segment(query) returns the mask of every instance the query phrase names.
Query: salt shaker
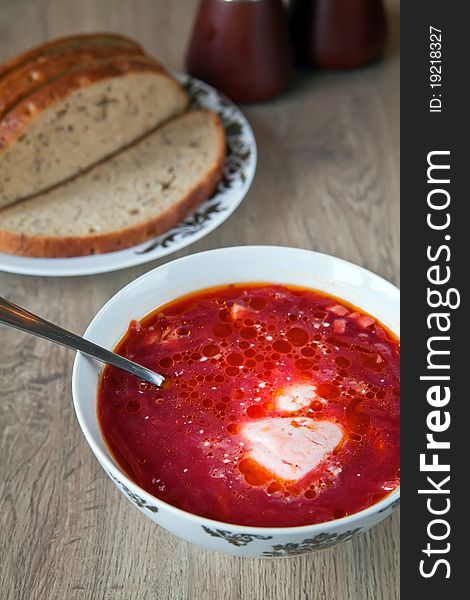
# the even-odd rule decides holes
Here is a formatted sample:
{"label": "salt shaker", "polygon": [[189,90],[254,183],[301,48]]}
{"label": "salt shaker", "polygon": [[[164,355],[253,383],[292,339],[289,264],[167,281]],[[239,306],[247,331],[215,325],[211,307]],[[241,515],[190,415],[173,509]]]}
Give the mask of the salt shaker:
{"label": "salt shaker", "polygon": [[344,69],[358,67],[380,57],[383,51],[386,37],[386,24],[383,0],[291,0],[289,13],[292,35],[297,54],[301,61],[321,68],[334,69]]}
{"label": "salt shaker", "polygon": [[287,87],[290,81],[293,67],[293,52],[289,32],[286,12],[280,0],[201,0],[188,49],[186,62],[188,73],[209,83],[224,93],[236,102],[252,102],[264,100],[279,94]]}

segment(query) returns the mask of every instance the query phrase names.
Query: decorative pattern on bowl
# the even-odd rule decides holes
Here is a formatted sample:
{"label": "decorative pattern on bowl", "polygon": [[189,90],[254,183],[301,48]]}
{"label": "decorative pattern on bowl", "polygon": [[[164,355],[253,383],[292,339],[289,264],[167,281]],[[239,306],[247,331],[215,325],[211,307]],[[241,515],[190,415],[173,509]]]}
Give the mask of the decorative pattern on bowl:
{"label": "decorative pattern on bowl", "polygon": [[298,543],[277,544],[272,546],[272,550],[263,552],[263,557],[284,557],[300,555],[327,548],[351,539],[363,531],[363,528],[359,527],[340,534],[334,533],[321,533],[311,538],[307,538]]}
{"label": "decorative pattern on bowl", "polygon": [[158,507],[153,504],[148,503],[147,501],[136,493],[132,491],[123,483],[118,479],[109,471],[107,473],[121,492],[139,509],[145,508],[153,513],[158,513],[159,511]]}
{"label": "decorative pattern on bowl", "polygon": [[229,530],[213,529],[206,526],[202,526],[202,529],[208,534],[214,537],[221,538],[225,540],[229,543],[237,547],[241,547],[245,546],[249,543],[255,539],[260,540],[268,540],[273,538],[269,535],[252,534],[242,533],[233,533]]}

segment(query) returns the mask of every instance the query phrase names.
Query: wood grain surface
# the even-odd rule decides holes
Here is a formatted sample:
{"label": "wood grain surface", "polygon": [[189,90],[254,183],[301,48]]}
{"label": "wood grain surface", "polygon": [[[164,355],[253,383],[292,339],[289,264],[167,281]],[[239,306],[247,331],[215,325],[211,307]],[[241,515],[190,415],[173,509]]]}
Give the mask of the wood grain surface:
{"label": "wood grain surface", "polygon": [[[239,559],[213,553],[183,542],[154,525],[122,496],[106,477],[86,444],[73,413],[70,384],[73,353],[6,328],[0,328],[0,426],[1,430],[0,479],[0,599],[5,600],[53,599],[264,600],[394,600],[398,599],[399,519],[398,512],[371,531],[337,547],[306,556],[287,559]],[[390,39],[385,60],[357,71],[339,73],[299,72],[291,90],[272,102],[243,107],[254,129],[259,149],[258,171],[251,190],[236,214],[212,234],[175,256],[223,246],[256,243],[279,244],[314,249],[354,261],[397,283],[399,252],[399,105],[398,2],[389,2]],[[47,38],[79,31],[115,30],[135,37],[167,66],[182,70],[186,45],[197,0],[0,0],[0,60]],[[36,278],[0,273],[1,295],[81,334],[100,306],[125,284],[159,263],[153,263],[114,273],[80,278]]]}

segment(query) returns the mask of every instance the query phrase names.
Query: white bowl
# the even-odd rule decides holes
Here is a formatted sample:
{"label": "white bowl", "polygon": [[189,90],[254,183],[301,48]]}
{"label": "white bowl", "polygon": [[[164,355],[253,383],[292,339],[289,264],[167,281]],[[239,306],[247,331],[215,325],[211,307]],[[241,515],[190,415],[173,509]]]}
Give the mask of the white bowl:
{"label": "white bowl", "polygon": [[[113,349],[125,333],[131,319],[140,319],[164,304],[188,293],[213,286],[239,282],[264,282],[299,285],[324,291],[344,299],[372,314],[399,336],[399,291],[395,286],[369,271],[340,259],[311,251],[275,246],[244,246],[215,250],[191,255],[165,264],[147,273],[128,285],[109,300],[93,319],[85,334],[87,338],[109,349]],[[154,522],[184,539],[211,549],[240,556],[259,557],[281,557],[305,553],[337,544],[367,530],[388,516],[399,503],[399,488],[375,504],[362,511],[340,519],[312,525],[278,528],[239,526],[200,517],[174,507],[154,497],[129,479],[112,457],[102,437],[97,416],[97,388],[101,367],[77,353],[74,365],[72,386],[75,411],[82,430],[93,452],[103,468],[123,494]]]}

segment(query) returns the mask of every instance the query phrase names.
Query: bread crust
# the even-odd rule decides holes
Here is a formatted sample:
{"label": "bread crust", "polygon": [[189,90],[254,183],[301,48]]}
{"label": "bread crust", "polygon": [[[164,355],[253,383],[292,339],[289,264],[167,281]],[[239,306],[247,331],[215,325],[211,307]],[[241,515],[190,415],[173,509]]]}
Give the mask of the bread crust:
{"label": "bread crust", "polygon": [[80,237],[72,236],[43,236],[29,235],[0,229],[0,251],[16,255],[49,258],[63,258],[105,253],[121,250],[144,242],[169,230],[179,223],[189,212],[210,196],[222,176],[226,153],[226,141],[224,128],[217,114],[208,110],[200,109],[210,114],[215,126],[218,142],[217,158],[212,166],[208,170],[203,180],[199,182],[176,204],[164,214],[131,227],[103,234],[92,234]]}
{"label": "bread crust", "polygon": [[144,55],[144,50],[136,41],[131,38],[121,34],[106,32],[94,32],[87,34],[75,34],[61,37],[42,43],[8,59],[0,65],[0,79],[9,72],[36,56],[43,55],[61,48],[66,47],[71,45],[78,46],[101,39],[106,39],[109,43],[114,41],[140,50]]}
{"label": "bread crust", "polygon": [[135,55],[144,56],[139,47],[134,47],[120,43],[110,43],[101,39],[98,41],[94,40],[76,47],[70,46],[61,49],[59,53],[37,56],[27,61],[0,78],[0,119],[20,100],[63,72],[80,65],[86,66],[91,65],[97,60],[102,60],[107,57],[123,55]]}
{"label": "bread crust", "polygon": [[149,71],[159,73],[165,76],[185,94],[183,89],[166,71],[161,65],[152,58],[146,56],[126,55],[121,55],[98,61],[94,64],[74,67],[44,84],[27,96],[18,101],[4,116],[0,121],[0,153],[11,145],[42,112],[54,104],[65,99],[74,92],[106,79]]}

